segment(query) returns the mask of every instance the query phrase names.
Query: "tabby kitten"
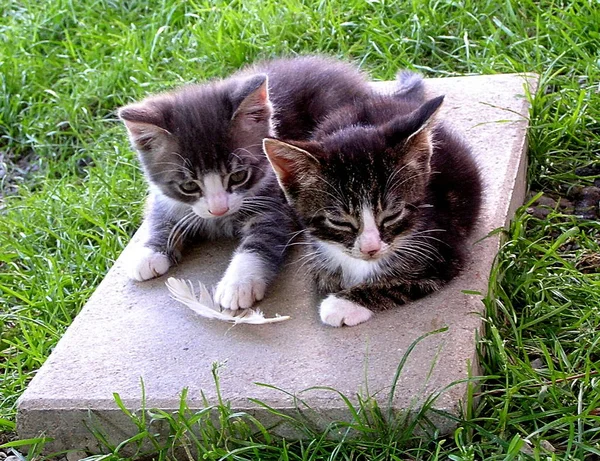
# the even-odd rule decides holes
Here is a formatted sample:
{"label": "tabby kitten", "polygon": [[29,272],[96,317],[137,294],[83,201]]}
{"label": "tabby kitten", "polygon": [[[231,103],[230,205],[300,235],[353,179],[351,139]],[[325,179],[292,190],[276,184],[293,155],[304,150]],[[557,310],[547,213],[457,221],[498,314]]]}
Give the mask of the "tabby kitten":
{"label": "tabby kitten", "polygon": [[138,152],[150,189],[146,218],[150,236],[141,244],[130,266],[130,278],[141,281],[162,275],[179,260],[186,247],[198,240],[225,237],[239,237],[241,242],[215,292],[215,301],[230,309],[246,308],[264,297],[266,288],[281,266],[285,248],[294,229],[295,223],[262,149],[262,138],[273,136],[299,140],[308,139],[317,124],[335,109],[367,97],[370,91],[362,75],[352,66],[326,58],[304,57],[275,60],[254,66],[225,80],[188,86],[120,108],[119,116],[124,122],[134,149]]}
{"label": "tabby kitten", "polygon": [[400,87],[394,95],[376,96],[339,110],[318,126],[310,142],[284,142],[269,138],[264,141],[264,148],[288,201],[299,215],[311,245],[311,272],[320,291],[328,295],[320,304],[320,317],[323,322],[331,326],[356,325],[371,318],[374,310],[382,310],[411,301],[439,289],[459,272],[465,260],[468,249],[466,242],[478,219],[481,203],[482,186],[479,171],[468,147],[452,133],[434,121],[434,115],[442,103],[443,96],[424,102],[423,82],[420,76],[407,72],[400,74]]}

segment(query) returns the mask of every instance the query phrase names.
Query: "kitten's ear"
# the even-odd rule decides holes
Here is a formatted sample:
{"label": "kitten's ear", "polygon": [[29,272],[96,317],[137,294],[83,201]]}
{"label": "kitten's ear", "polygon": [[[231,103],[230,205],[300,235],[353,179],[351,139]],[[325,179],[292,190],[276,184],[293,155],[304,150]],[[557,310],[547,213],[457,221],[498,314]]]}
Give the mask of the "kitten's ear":
{"label": "kitten's ear", "polygon": [[151,150],[155,141],[170,134],[166,128],[163,113],[155,107],[143,102],[129,105],[119,109],[118,114],[119,118],[123,121],[128,131],[130,139],[134,147],[143,152]]}
{"label": "kitten's ear", "polygon": [[391,145],[395,145],[401,142],[406,142],[417,136],[431,126],[435,118],[434,116],[439,109],[444,100],[444,96],[439,96],[424,103],[417,109],[406,116],[399,117],[386,124],[383,128],[383,132],[387,140]]}
{"label": "kitten's ear", "polygon": [[232,97],[233,105],[237,107],[232,117],[232,120],[242,122],[242,128],[252,129],[252,124],[270,121],[272,110],[268,92],[268,79],[266,74],[258,74],[244,81],[234,93]]}
{"label": "kitten's ear", "polygon": [[312,154],[305,150],[296,146],[271,138],[265,138],[263,141],[263,149],[275,173],[282,188],[284,188],[290,184],[298,174],[305,171],[311,167],[317,165],[319,162]]}
{"label": "kitten's ear", "polygon": [[430,173],[430,162],[432,151],[431,137],[429,128],[434,120],[434,115],[439,109],[445,96],[440,96],[426,102],[407,116],[399,117],[386,124],[383,128],[387,143],[391,146],[402,146],[397,152],[402,154],[401,159],[402,163],[409,166],[422,173]]}

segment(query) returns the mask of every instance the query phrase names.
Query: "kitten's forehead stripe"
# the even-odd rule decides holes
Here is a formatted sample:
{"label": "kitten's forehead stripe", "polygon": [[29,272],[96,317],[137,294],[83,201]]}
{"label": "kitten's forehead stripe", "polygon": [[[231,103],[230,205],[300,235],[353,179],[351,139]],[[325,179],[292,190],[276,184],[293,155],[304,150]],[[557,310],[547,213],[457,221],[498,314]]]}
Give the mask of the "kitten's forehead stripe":
{"label": "kitten's forehead stripe", "polygon": [[204,176],[204,181],[203,185],[205,194],[210,195],[221,193],[224,189],[222,180],[221,176],[217,173],[209,173]]}
{"label": "kitten's forehead stripe", "polygon": [[373,230],[377,230],[377,224],[376,224],[372,209],[371,209],[370,205],[363,205],[362,210],[362,228],[363,232],[367,232]]}

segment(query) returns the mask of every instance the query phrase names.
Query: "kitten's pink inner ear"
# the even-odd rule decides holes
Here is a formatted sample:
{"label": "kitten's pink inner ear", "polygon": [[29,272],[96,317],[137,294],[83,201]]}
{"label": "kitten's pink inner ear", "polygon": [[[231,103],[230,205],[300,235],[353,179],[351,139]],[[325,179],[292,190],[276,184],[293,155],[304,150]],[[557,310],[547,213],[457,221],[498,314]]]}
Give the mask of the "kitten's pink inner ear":
{"label": "kitten's pink inner ear", "polygon": [[141,102],[143,103],[137,103],[131,104],[122,108],[118,111],[118,115],[126,124],[131,123],[138,124],[136,123],[154,125],[165,130],[164,122],[164,118],[162,113],[152,105],[147,103]]}
{"label": "kitten's pink inner ear", "polygon": [[411,142],[413,138],[417,137],[422,133],[427,131],[435,121],[435,115],[439,109],[445,97],[441,96],[424,103],[410,114],[396,117],[382,127],[381,131],[391,145],[395,145],[401,143]]}
{"label": "kitten's pink inner ear", "polygon": [[262,121],[268,119],[271,115],[271,107],[268,94],[268,86],[266,78],[265,81],[255,90],[250,93],[240,104],[233,116],[234,119],[242,114],[255,121]]}
{"label": "kitten's pink inner ear", "polygon": [[127,120],[123,120],[126,127],[129,133],[130,138],[136,148],[143,150],[148,149],[151,145],[153,140],[155,140],[161,136],[168,135],[168,131],[155,125],[147,123],[133,122]]}
{"label": "kitten's pink inner ear", "polygon": [[413,117],[418,127],[413,134],[408,137],[408,140],[427,129],[435,122],[435,118],[444,100],[444,96],[439,96],[426,102],[418,109],[412,113],[409,117]]}
{"label": "kitten's pink inner ear", "polygon": [[169,134],[169,132],[162,126],[164,122],[162,113],[153,107],[143,103],[137,103],[121,108],[118,113],[119,116],[124,123],[129,133],[130,138],[135,146],[139,149],[145,149],[149,147],[153,139],[155,139],[159,136]]}
{"label": "kitten's pink inner ear", "polygon": [[294,162],[294,158],[293,154],[290,150],[292,146],[277,140],[267,138],[263,140],[263,149],[270,163],[280,182],[286,183],[290,177]]}
{"label": "kitten's pink inner ear", "polygon": [[263,141],[263,149],[275,172],[279,180],[280,184],[288,184],[293,178],[302,173],[315,168],[319,162],[318,159],[309,152],[299,147],[271,138],[265,138]]}
{"label": "kitten's pink inner ear", "polygon": [[160,132],[166,131],[155,125],[148,123],[134,122],[123,120],[125,125],[130,134],[134,137],[138,137]]}

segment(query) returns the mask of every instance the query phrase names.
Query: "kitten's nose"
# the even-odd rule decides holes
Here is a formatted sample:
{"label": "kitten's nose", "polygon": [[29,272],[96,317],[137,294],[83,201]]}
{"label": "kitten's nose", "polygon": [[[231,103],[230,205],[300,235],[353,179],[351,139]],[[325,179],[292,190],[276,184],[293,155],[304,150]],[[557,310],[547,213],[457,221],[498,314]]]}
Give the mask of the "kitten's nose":
{"label": "kitten's nose", "polygon": [[374,256],[379,252],[380,248],[376,249],[372,249],[370,250],[361,248],[361,253],[370,257],[372,257]]}
{"label": "kitten's nose", "polygon": [[221,216],[225,214],[229,211],[229,208],[226,206],[222,206],[224,207],[214,207],[208,210],[210,214],[214,215],[215,216]]}
{"label": "kitten's nose", "polygon": [[382,247],[382,242],[378,235],[371,233],[366,233],[362,235],[359,245],[360,252],[365,255],[372,257],[376,255],[380,251]]}
{"label": "kitten's nose", "polygon": [[222,216],[229,211],[228,200],[228,196],[224,193],[212,195],[207,197],[208,212],[214,216]]}

